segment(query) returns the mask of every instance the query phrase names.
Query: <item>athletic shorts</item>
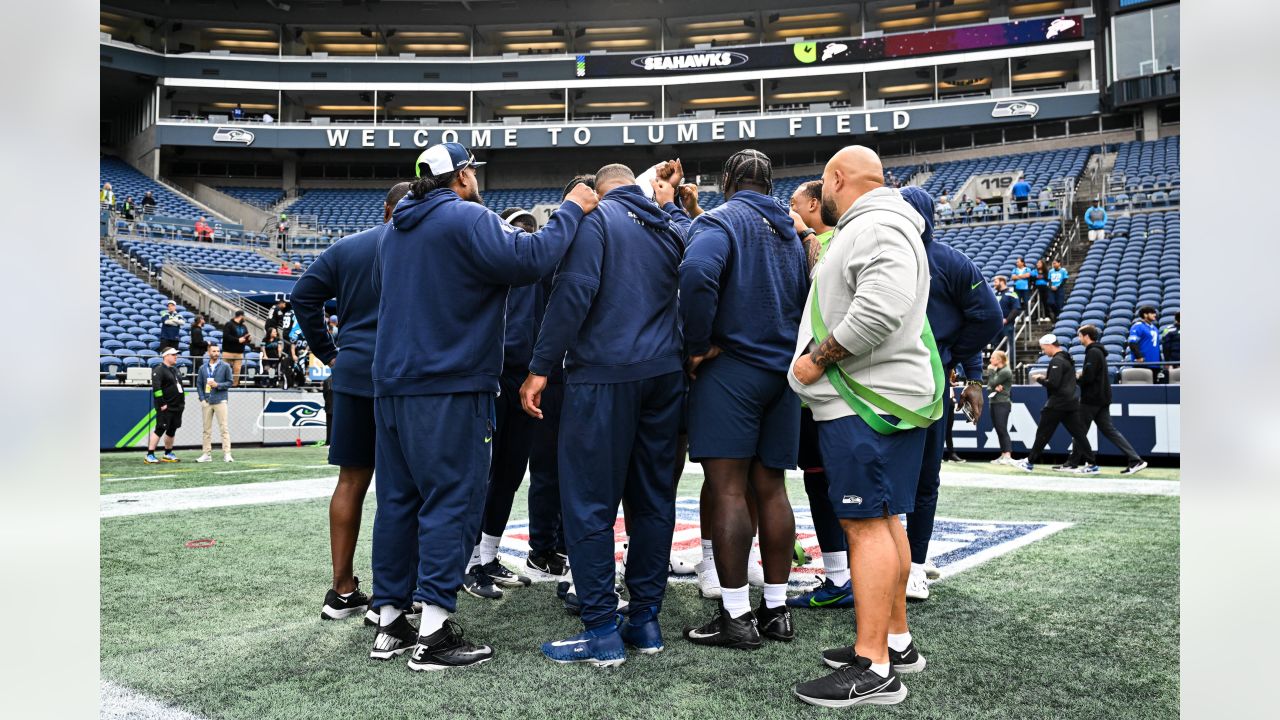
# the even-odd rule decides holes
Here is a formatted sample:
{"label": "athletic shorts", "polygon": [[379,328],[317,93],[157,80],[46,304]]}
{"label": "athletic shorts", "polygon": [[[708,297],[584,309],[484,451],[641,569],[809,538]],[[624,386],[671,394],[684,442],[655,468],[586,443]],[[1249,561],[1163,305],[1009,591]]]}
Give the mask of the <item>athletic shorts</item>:
{"label": "athletic shorts", "polygon": [[928,428],[916,428],[885,435],[876,432],[859,417],[853,415],[834,420],[817,422],[819,443],[829,484],[829,497],[836,515],[841,518],[869,518],[913,512]]}
{"label": "athletic shorts", "polygon": [[329,464],[341,467],[363,467],[370,468],[375,466],[375,441],[376,433],[374,413],[374,399],[333,390],[332,395],[332,411],[327,420],[331,427],[328,457]]}
{"label": "athletic shorts", "polygon": [[183,407],[175,409],[171,408],[164,411],[157,411],[155,426],[155,432],[157,436],[164,435],[173,437],[182,424]]}
{"label": "athletic shorts", "polygon": [[819,445],[817,424],[808,408],[804,406],[801,410],[798,461],[799,468],[806,472],[816,472],[821,471],[823,466],[821,451]]}
{"label": "athletic shorts", "polygon": [[722,355],[701,365],[689,393],[688,426],[690,459],[694,461],[717,458],[758,458],[765,467],[776,469],[790,469],[796,466],[800,427],[800,400],[789,387],[785,373],[758,368],[726,355]]}

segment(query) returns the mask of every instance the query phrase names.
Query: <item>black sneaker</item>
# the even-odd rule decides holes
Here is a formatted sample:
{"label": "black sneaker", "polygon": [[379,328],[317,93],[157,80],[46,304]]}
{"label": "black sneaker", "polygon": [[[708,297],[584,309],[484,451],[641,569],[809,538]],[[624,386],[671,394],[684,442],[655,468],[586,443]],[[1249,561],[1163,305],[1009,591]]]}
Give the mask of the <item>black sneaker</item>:
{"label": "black sneaker", "polygon": [[[380,615],[379,611],[371,608],[366,611],[364,618],[363,624],[368,627],[377,627],[379,623]],[[422,607],[422,603],[418,601],[414,601],[410,610],[404,611],[407,618],[412,622],[420,621]]]}
{"label": "black sneaker", "polygon": [[760,634],[773,640],[788,642],[794,639],[796,634],[789,607],[785,604],[776,608],[768,608],[763,602],[754,612]]}
{"label": "black sneaker", "polygon": [[1052,466],[1053,471],[1072,473],[1077,472],[1079,466],[1069,463]]}
{"label": "black sneaker", "polygon": [[387,660],[404,653],[416,644],[418,636],[417,629],[410,623],[405,614],[401,614],[393,622],[386,626],[380,625],[375,636],[373,648],[369,658],[381,660]]}
{"label": "black sneaker", "polygon": [[[892,647],[888,648],[890,663],[895,671],[899,673],[912,673],[922,671],[925,667],[926,661],[912,641],[905,650],[901,652],[895,651]],[[852,664],[857,656],[854,647],[849,646],[828,650],[822,652],[823,662],[834,669],[839,669]]]}
{"label": "black sneaker", "polygon": [[480,566],[480,570],[489,577],[493,584],[504,587],[526,587],[531,585],[531,579],[513,572],[503,565],[496,558],[488,563]]}
{"label": "black sneaker", "polygon": [[554,577],[563,577],[567,571],[567,559],[556,552],[538,553],[540,554],[530,553],[526,559],[526,568]]}
{"label": "black sneaker", "polygon": [[1125,470],[1121,471],[1121,475],[1131,475],[1139,472],[1148,467],[1148,462],[1140,460],[1136,463],[1128,465]]}
{"label": "black sneaker", "polygon": [[957,463],[964,463],[967,461],[953,451],[947,454],[946,459],[947,461]]}
{"label": "black sneaker", "polygon": [[793,686],[793,693],[802,701],[815,706],[838,708],[862,704],[889,705],[898,704],[906,698],[907,690],[891,666],[888,677],[882,677],[870,668],[871,660],[857,655],[852,663],[833,672],[827,676]]}
{"label": "black sneaker", "polygon": [[359,590],[359,579],[355,578],[356,589],[344,597],[340,595],[332,588],[327,592],[322,609],[321,620],[332,620],[343,619],[360,613],[368,609],[369,597]]}
{"label": "black sneaker", "polygon": [[431,671],[476,665],[489,661],[494,655],[493,649],[486,645],[476,645],[464,640],[461,626],[451,620],[446,620],[443,627],[430,635],[418,639],[408,662],[409,669],[416,671]]}
{"label": "black sneaker", "polygon": [[685,627],[683,634],[689,641],[699,645],[726,647],[749,650],[759,649],[763,644],[755,617],[750,611],[737,618],[732,617],[720,606],[711,620],[699,628]]}
{"label": "black sneaker", "polygon": [[484,599],[502,599],[503,591],[494,585],[494,583],[484,571],[480,565],[475,565],[468,569],[463,582],[462,589],[470,595]]}

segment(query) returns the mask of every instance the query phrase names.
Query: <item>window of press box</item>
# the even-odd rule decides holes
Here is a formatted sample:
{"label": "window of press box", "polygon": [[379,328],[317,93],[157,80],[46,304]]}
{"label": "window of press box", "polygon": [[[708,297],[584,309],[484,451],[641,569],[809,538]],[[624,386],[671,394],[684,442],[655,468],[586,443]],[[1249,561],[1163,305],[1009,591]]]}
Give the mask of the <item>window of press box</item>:
{"label": "window of press box", "polygon": [[1012,126],[1004,128],[1005,141],[1010,142],[1029,141],[1034,139],[1034,128],[1030,125],[1023,125],[1021,126]]}
{"label": "window of press box", "polygon": [[1180,4],[1171,4],[1147,10],[1118,15],[1112,20],[1112,37],[1114,45],[1113,81],[1153,74],[1180,68]]}

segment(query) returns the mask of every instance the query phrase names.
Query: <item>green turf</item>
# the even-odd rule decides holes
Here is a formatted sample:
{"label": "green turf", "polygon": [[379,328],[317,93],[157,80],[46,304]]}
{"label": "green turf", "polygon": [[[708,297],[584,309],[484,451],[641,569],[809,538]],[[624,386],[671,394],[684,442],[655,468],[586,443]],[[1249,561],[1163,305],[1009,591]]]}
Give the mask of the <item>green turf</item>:
{"label": "green turf", "polygon": [[[1006,465],[995,465],[985,460],[973,460],[962,463],[945,462],[942,467],[943,473],[966,473],[1020,476],[1049,476],[1063,478],[1069,478],[1074,476],[1053,471],[1051,467],[1057,462],[1042,463],[1037,465],[1035,470],[1031,473]],[[1180,480],[1180,467],[1158,467],[1150,466],[1135,475],[1122,475],[1123,465],[1102,465],[1098,474],[1084,477],[1084,479],[1095,479],[1099,478],[1145,480]]]}
{"label": "green turf", "polygon": [[295,446],[233,449],[234,464],[225,463],[218,447],[212,455],[214,462],[199,464],[194,461],[201,453],[197,450],[177,450],[180,463],[163,463],[148,465],[143,462],[145,451],[112,452],[100,454],[100,493],[105,494],[165,489],[266,482],[284,480],[336,476],[337,468],[327,465],[327,448],[307,445],[300,448]]}
{"label": "green turf", "polygon": [[[618,670],[555,666],[540,657],[538,643],[576,633],[581,627],[561,610],[550,583],[512,592],[500,603],[462,597],[458,616],[470,637],[495,645],[497,658],[485,666],[444,673],[412,674],[401,661],[378,663],[366,659],[372,633],[357,622],[320,622],[319,605],[329,580],[325,500],[106,519],[102,520],[101,676],[208,717],[235,718],[391,717],[584,718],[799,718],[836,716],[800,703],[788,694],[792,683],[820,675],[819,650],[852,641],[852,614],[841,610],[799,611],[799,639],[751,653],[692,647],[678,636],[682,624],[706,620],[712,608],[688,585],[672,585],[662,616],[668,650],[655,657],[634,656]],[[1160,718],[1178,715],[1178,504],[1176,498],[949,488],[943,490],[939,513],[953,518],[1071,521],[1066,530],[935,585],[932,600],[912,607],[913,630],[930,663],[926,672],[905,678],[911,696],[896,708],[853,711],[905,718]],[[358,573],[367,579],[373,503],[369,501],[357,561]],[[182,543],[207,536],[219,541],[213,548],[189,550]],[[696,496],[698,481],[686,478],[679,494]]]}

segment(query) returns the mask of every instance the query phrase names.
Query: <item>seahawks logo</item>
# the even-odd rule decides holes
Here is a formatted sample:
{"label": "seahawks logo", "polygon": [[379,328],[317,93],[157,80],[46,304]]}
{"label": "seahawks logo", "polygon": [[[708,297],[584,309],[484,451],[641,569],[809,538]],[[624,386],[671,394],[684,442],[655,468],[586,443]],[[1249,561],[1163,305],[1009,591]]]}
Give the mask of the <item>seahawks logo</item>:
{"label": "seahawks logo", "polygon": [[267,401],[262,413],[260,424],[263,428],[270,429],[297,427],[322,427],[326,425],[327,421],[322,403],[308,400],[279,400],[273,399]]}

